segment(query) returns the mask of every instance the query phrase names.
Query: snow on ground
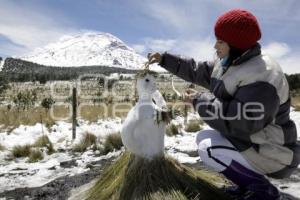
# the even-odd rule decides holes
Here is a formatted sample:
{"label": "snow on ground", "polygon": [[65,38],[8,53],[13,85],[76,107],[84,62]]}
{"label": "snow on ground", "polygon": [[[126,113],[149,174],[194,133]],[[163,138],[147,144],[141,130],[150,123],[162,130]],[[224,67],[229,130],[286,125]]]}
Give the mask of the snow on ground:
{"label": "snow on ground", "polygon": [[300,140],[300,112],[294,111],[294,109],[292,106],[291,109],[290,116],[292,120],[294,120],[295,123],[297,128],[298,134],[298,140]]}
{"label": "snow on ground", "polygon": [[[295,197],[300,198],[300,166],[298,166],[298,168],[297,172],[293,173],[290,178],[280,180],[276,179],[271,179],[271,182],[279,188],[280,188],[281,191],[294,196]],[[300,112],[297,112],[293,110],[295,109],[291,107],[290,117],[295,123],[297,128],[298,134],[298,140],[300,140]]]}
{"label": "snow on ground", "polygon": [[[72,148],[73,145],[79,142],[84,134],[88,132],[93,134],[100,138],[105,138],[108,134],[118,132],[121,127],[121,119],[118,118],[114,119],[99,120],[98,122],[89,124],[83,121],[79,121],[79,126],[76,130],[77,135],[76,139],[72,142],[72,124],[64,122],[57,122],[48,132],[47,128],[38,123],[33,126],[26,126],[22,125],[15,129],[10,133],[0,133],[0,142],[7,150],[0,153],[0,193],[6,190],[11,190],[15,188],[26,187],[36,187],[41,186],[57,178],[68,175],[73,175],[82,173],[88,170],[87,166],[89,163],[99,161],[119,154],[121,152],[116,152],[103,156],[97,156],[91,151],[84,152],[83,154],[74,154],[70,152],[57,152],[51,155],[44,154],[45,158],[41,161],[36,163],[28,163],[26,158],[19,158],[12,161],[7,161],[6,159],[10,153],[11,148],[17,145],[33,144],[37,138],[43,135],[47,135],[53,144],[55,149],[60,149],[64,151]],[[64,167],[61,165],[71,165],[71,167]]]}
{"label": "snow on ground", "polygon": [[199,159],[199,157],[191,157],[189,154],[196,151],[197,147],[197,146],[195,142],[196,138],[195,137],[196,134],[190,133],[186,133],[183,135],[179,135],[171,137],[166,137],[165,143],[165,147],[167,151],[167,154],[173,157],[182,163],[192,163],[192,164],[196,163]]}
{"label": "snow on ground", "polygon": [[[77,136],[76,140],[72,142],[72,130],[71,123],[62,122],[58,122],[48,130],[45,126],[43,129],[41,124],[37,124],[33,126],[21,126],[15,129],[10,133],[0,133],[0,144],[5,146],[7,150],[0,152],[0,193],[7,190],[11,190],[15,188],[28,187],[34,187],[41,186],[57,178],[68,175],[72,176],[89,170],[88,165],[93,162],[119,155],[121,151],[110,153],[104,156],[97,156],[93,151],[88,151],[82,154],[75,154],[65,150],[71,149],[72,145],[79,142],[83,135],[87,132],[95,134],[99,139],[103,138],[109,134],[120,131],[122,123],[121,118],[101,120],[94,123],[89,123],[85,121],[79,121],[79,127],[77,127]],[[39,136],[43,135],[41,129],[47,135],[53,144],[55,149],[60,149],[65,151],[59,151],[51,155],[46,155],[44,159],[37,163],[27,163],[25,158],[6,161],[5,159],[11,148],[16,145],[32,144]],[[175,158],[182,163],[189,163],[194,164],[202,160],[197,156],[197,146],[195,142],[197,134],[186,132],[182,129],[182,134],[170,137],[165,136],[165,146],[167,154]],[[293,174],[291,178],[282,180],[270,180],[283,191],[296,197],[300,197],[300,168],[298,173]],[[300,129],[300,112],[291,111],[291,117],[296,123],[298,131]],[[172,121],[175,124],[184,124],[184,118],[178,117]],[[200,119],[197,114],[189,113],[188,120]],[[76,162],[69,167],[62,166],[62,164]],[[206,124],[203,129],[209,128]]]}
{"label": "snow on ground", "polygon": [[[45,126],[43,126],[39,123],[33,126],[26,126],[22,125],[15,129],[10,133],[4,133],[0,134],[0,143],[6,147],[10,148],[16,145],[20,145],[33,144],[36,140],[36,139],[44,134],[48,136],[51,142],[57,147],[61,146],[62,147],[67,147],[71,144],[72,140],[72,124],[60,121],[55,124],[55,125],[51,127],[51,132],[49,132]],[[81,140],[82,136],[87,132],[92,133],[98,137],[104,137],[110,133],[114,133],[119,131],[121,127],[121,121],[120,117],[115,119],[99,120],[98,122],[89,124],[83,121],[79,121],[79,126],[76,130],[77,136],[74,142],[77,143]]]}

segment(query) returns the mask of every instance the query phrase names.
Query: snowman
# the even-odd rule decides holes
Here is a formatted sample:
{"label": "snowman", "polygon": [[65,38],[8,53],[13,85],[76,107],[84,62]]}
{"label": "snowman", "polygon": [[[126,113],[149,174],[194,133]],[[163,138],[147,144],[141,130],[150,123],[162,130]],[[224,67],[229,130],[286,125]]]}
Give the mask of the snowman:
{"label": "snowman", "polygon": [[122,126],[121,133],[122,142],[127,149],[132,153],[137,156],[151,160],[156,157],[164,156],[164,136],[166,128],[166,122],[161,117],[166,108],[166,103],[158,90],[156,86],[155,73],[148,70],[144,70],[137,74],[136,90],[139,98],[137,102],[134,107],[130,110]]}
{"label": "snowman", "polygon": [[102,176],[99,180],[89,191],[88,200],[106,200],[143,199],[147,200],[168,199],[202,199],[206,200],[215,199],[228,199],[218,188],[211,184],[211,180],[208,181],[207,177],[212,177],[219,186],[221,179],[216,180],[212,175],[205,172],[199,173],[188,167],[181,164],[170,156],[164,155],[164,136],[167,122],[169,118],[160,117],[162,113],[166,112],[166,104],[162,96],[156,88],[156,83],[154,73],[148,70],[143,70],[138,75],[136,89],[139,97],[137,102],[134,107],[130,110],[122,126],[121,132],[121,136],[123,143],[128,150],[124,153],[103,172]]}

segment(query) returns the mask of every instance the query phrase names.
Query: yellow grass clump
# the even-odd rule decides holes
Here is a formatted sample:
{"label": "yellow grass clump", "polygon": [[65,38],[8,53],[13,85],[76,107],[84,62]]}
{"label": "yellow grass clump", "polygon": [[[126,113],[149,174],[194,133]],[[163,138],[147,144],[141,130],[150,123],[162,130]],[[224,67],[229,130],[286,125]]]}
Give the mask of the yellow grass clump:
{"label": "yellow grass clump", "polygon": [[160,157],[150,160],[134,156],[128,153],[124,153],[121,157],[107,168],[93,188],[91,188],[87,194],[87,200],[121,200],[125,199],[138,200],[161,200],[159,199],[182,200],[194,199],[205,200],[219,199],[226,200],[229,198],[218,185],[224,180],[219,176],[211,172],[205,171],[195,170],[181,164],[175,160],[169,157]]}

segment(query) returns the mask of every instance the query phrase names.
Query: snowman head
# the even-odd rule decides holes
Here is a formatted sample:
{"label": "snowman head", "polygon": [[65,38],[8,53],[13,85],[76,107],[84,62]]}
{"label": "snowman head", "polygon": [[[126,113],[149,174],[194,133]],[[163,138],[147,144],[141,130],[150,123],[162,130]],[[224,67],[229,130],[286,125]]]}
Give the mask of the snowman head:
{"label": "snowman head", "polygon": [[137,74],[137,83],[136,87],[139,98],[147,99],[151,99],[152,94],[157,90],[156,83],[156,73],[148,70],[143,70]]}

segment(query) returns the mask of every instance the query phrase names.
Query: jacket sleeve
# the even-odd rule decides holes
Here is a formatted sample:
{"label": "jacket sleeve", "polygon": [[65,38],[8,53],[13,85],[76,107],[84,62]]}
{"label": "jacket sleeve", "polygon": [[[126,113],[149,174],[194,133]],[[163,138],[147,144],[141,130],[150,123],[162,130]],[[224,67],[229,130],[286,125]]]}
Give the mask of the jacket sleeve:
{"label": "jacket sleeve", "polygon": [[200,94],[199,96],[194,99],[193,104],[195,108],[206,123],[226,136],[230,137],[241,138],[249,137],[254,133],[260,130],[273,121],[278,110],[280,102],[275,87],[268,83],[264,82],[255,82],[255,83],[240,87],[231,100],[222,100],[217,98],[212,94],[208,92]]}
{"label": "jacket sleeve", "polygon": [[210,82],[211,72],[212,74],[214,63],[212,62],[200,62],[196,63],[194,59],[184,59],[174,55],[168,53],[164,53],[162,56],[162,60],[159,64],[164,68],[173,74],[185,80],[204,87],[209,88]]}

